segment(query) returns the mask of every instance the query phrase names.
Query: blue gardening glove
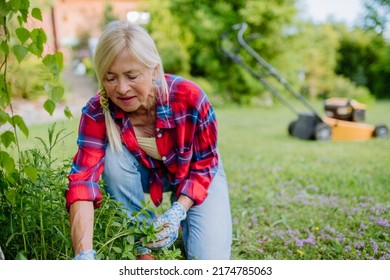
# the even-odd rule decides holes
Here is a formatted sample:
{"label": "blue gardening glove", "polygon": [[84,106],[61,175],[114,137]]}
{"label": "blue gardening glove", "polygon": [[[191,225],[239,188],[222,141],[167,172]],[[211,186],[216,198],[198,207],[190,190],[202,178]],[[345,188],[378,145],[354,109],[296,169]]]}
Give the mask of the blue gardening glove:
{"label": "blue gardening glove", "polygon": [[143,255],[152,253],[152,251],[148,248],[140,246],[139,246],[135,249],[137,249],[137,253],[140,255]]}
{"label": "blue gardening glove", "polygon": [[94,250],[90,249],[91,250],[86,250],[81,252],[74,257],[73,260],[96,260],[96,252]]}
{"label": "blue gardening glove", "polygon": [[165,247],[168,248],[174,243],[178,236],[179,226],[180,228],[180,222],[186,218],[186,211],[184,207],[178,202],[174,202],[169,210],[168,210],[162,215],[157,218],[153,223],[155,228],[163,227],[163,230],[159,231],[156,235],[158,239],[153,243],[147,246],[153,249],[157,249]]}

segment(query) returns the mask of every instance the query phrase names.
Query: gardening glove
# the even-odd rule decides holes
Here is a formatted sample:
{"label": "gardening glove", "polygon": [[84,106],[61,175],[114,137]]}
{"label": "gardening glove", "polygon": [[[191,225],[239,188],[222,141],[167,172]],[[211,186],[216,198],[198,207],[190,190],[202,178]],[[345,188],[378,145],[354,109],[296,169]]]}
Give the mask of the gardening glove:
{"label": "gardening glove", "polygon": [[90,249],[91,250],[86,250],[81,252],[74,257],[73,260],[96,260],[96,252],[94,250]]}
{"label": "gardening glove", "polygon": [[149,249],[149,248],[138,246],[137,249],[138,254],[136,255],[136,259],[139,260],[156,260],[157,258],[153,255],[152,250]]}
{"label": "gardening glove", "polygon": [[139,246],[135,249],[137,249],[137,253],[140,255],[143,255],[152,253],[152,251],[148,248],[140,246]]}
{"label": "gardening glove", "polygon": [[171,208],[167,210],[164,214],[158,217],[153,223],[155,228],[162,227],[164,229],[157,233],[156,235],[158,239],[154,243],[149,243],[147,247],[153,249],[157,249],[165,247],[167,248],[171,246],[177,238],[180,225],[180,222],[186,218],[186,211],[184,207],[178,202],[174,202],[171,207]]}

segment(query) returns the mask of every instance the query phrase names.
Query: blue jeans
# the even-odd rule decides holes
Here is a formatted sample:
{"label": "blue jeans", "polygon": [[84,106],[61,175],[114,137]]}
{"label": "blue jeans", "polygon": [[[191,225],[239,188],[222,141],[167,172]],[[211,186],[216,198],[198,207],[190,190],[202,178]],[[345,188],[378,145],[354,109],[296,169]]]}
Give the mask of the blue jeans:
{"label": "blue jeans", "polygon": [[[204,202],[199,205],[191,207],[187,213],[187,217],[182,223],[184,247],[187,259],[210,260],[221,260],[230,259],[231,254],[232,232],[232,227],[228,187],[226,176],[224,172],[221,159],[219,168],[208,190],[208,195]],[[122,203],[126,208],[127,214],[130,216],[133,211],[138,211],[142,209],[141,201],[145,200],[144,193],[149,193],[149,170],[139,163],[135,157],[123,145],[123,153],[114,153],[108,144],[106,151],[105,160],[105,167],[103,173],[103,180],[105,184],[105,190],[112,198]],[[172,201],[176,200],[175,194],[172,190],[168,180],[164,179],[164,192],[172,191],[171,198]]]}

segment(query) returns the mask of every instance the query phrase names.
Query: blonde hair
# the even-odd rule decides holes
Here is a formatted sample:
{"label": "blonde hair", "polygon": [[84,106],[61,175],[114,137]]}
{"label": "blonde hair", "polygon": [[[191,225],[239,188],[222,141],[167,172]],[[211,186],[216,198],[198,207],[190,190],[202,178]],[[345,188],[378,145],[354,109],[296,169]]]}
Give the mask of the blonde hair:
{"label": "blonde hair", "polygon": [[97,76],[100,87],[100,92],[101,96],[100,100],[105,117],[106,128],[109,144],[112,146],[113,150],[122,151],[122,147],[120,131],[116,125],[109,109],[109,100],[107,92],[104,87],[103,82],[109,69],[117,56],[122,50],[127,49],[141,63],[147,67],[155,70],[156,74],[155,80],[156,94],[160,100],[168,102],[168,89],[166,81],[164,77],[164,72],[161,58],[158,52],[154,41],[146,30],[141,26],[125,21],[114,21],[109,23],[103,32],[97,44],[93,59],[94,69]]}

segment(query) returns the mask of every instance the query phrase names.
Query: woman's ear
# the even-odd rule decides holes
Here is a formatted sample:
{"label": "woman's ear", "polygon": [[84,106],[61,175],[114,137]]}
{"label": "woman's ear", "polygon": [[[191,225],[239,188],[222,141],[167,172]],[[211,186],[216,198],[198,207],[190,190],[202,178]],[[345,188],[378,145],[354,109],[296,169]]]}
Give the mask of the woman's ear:
{"label": "woman's ear", "polygon": [[153,79],[157,79],[159,76],[159,65],[157,65],[153,68],[153,72],[152,75]]}

